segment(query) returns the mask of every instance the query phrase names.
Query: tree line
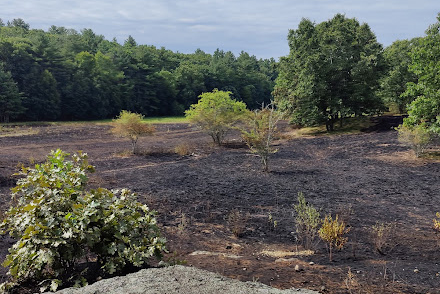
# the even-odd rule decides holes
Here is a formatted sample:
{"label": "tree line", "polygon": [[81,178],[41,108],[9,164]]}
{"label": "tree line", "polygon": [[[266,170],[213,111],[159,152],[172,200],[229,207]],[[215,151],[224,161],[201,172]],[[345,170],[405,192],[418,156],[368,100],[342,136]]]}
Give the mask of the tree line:
{"label": "tree line", "polygon": [[409,114],[406,125],[422,125],[432,131],[439,129],[439,87],[438,76],[440,56],[438,50],[440,15],[435,24],[429,27],[425,36],[407,40],[399,40],[385,48],[378,42],[374,33],[367,24],[338,13],[332,19],[317,24],[304,18],[295,29],[290,30],[287,38],[291,53],[277,62],[273,59],[259,59],[242,51],[237,58],[232,52],[217,49],[212,55],[197,49],[193,54],[185,54],[147,45],[138,45],[131,36],[121,45],[114,38],[111,42],[87,28],[80,32],[62,27],[51,26],[47,31],[33,29],[20,18],[4,24],[0,19],[0,117],[0,121],[17,120],[89,120],[115,117],[122,109],[148,116],[181,115],[193,104],[197,102],[199,96],[214,89],[231,92],[231,98],[244,102],[251,109],[256,109],[274,100],[278,108],[289,115],[293,123],[305,126],[325,123],[329,131],[333,130],[336,122],[342,123],[345,118],[356,116],[378,114],[390,110],[395,113]]}
{"label": "tree line", "polygon": [[259,59],[243,51],[237,57],[231,52],[218,49],[211,55],[199,49],[190,55],[148,45],[139,45],[131,36],[121,45],[114,39],[110,41],[88,29],[78,31],[62,27],[52,26],[46,31],[31,28],[23,19],[15,19],[6,23],[0,20],[0,101],[0,121],[6,122],[10,120],[85,120],[113,118],[123,110],[133,111],[148,116],[182,115],[189,106],[197,101],[198,96],[215,88],[231,92],[234,98],[244,102],[251,108],[256,108],[264,102],[270,102],[274,83],[277,76],[276,63],[274,59]]}

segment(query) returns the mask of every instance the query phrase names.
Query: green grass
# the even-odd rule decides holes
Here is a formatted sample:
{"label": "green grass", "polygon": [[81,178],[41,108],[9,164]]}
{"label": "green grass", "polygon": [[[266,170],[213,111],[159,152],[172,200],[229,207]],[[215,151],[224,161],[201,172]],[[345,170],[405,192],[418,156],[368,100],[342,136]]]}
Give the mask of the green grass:
{"label": "green grass", "polygon": [[154,124],[159,124],[164,123],[162,124],[169,123],[188,123],[188,121],[186,117],[182,116],[174,116],[172,117],[148,117],[144,118],[144,121]]}
{"label": "green grass", "polygon": [[[16,122],[4,123],[0,125],[12,127],[13,126],[28,127],[46,125],[52,125],[75,124],[85,124],[89,123],[102,124],[111,123],[113,119],[102,119],[104,120],[81,121],[58,121],[54,122],[46,121],[40,121],[20,122]],[[185,116],[173,116],[171,117],[146,117],[144,120],[145,122],[154,124],[169,123],[189,123]]]}
{"label": "green grass", "polygon": [[360,133],[362,128],[367,128],[373,124],[370,121],[370,117],[354,117],[350,118],[345,118],[343,121],[343,125],[341,128],[338,120],[334,125],[334,132],[328,132],[325,125],[316,126],[312,127],[304,127],[297,129],[290,133],[287,137],[290,135],[293,138],[305,136],[335,135],[340,134],[353,134]]}

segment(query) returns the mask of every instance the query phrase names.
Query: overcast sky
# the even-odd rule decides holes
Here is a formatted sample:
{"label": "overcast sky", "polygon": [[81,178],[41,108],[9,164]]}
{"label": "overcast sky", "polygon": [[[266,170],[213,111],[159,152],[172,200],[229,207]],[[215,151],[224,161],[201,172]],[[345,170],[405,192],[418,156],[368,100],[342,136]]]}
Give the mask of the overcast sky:
{"label": "overcast sky", "polygon": [[368,23],[377,36],[379,42],[386,46],[398,39],[405,39],[422,36],[429,25],[435,23],[440,7],[440,0],[310,0],[306,1],[290,0],[137,0],[82,0],[78,1],[54,0],[1,0],[0,17],[4,22],[20,17],[33,28],[47,30],[51,25],[62,26],[79,30],[88,28],[110,40],[114,37],[122,44],[131,34],[138,44],[153,45],[184,53],[192,53],[198,48],[208,53],[213,53],[216,48],[232,52],[236,55],[243,51],[261,58],[278,57],[288,55],[287,34],[289,29],[296,29],[302,18],[308,18],[317,23],[330,19],[337,13],[343,13],[350,18],[356,17],[361,23]]}

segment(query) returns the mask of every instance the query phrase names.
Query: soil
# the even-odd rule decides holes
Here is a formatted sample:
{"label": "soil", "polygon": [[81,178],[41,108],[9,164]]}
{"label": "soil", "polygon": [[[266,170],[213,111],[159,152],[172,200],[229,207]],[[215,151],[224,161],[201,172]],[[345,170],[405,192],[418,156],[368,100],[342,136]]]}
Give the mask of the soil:
{"label": "soil", "polygon": [[[431,159],[417,159],[412,152],[398,142],[396,131],[376,131],[360,134],[307,137],[288,140],[291,130],[286,123],[280,126],[284,134],[276,143],[278,151],[269,158],[270,172],[263,172],[259,158],[250,153],[237,134],[230,134],[224,147],[211,145],[210,137],[186,124],[159,124],[155,135],[140,139],[137,155],[130,155],[130,141],[111,135],[109,124],[82,124],[40,125],[27,130],[22,127],[16,136],[0,137],[0,209],[7,209],[10,198],[10,189],[17,179],[13,175],[20,163],[28,164],[43,161],[50,150],[58,148],[68,152],[82,150],[88,153],[91,164],[96,165],[96,173],[91,175],[90,187],[128,188],[137,193],[141,201],[159,212],[158,219],[163,233],[168,240],[169,254],[164,258],[171,263],[181,263],[243,281],[257,281],[280,289],[305,288],[327,293],[440,293],[440,239],[431,226],[437,210],[439,212],[440,166],[438,161]],[[321,210],[321,215],[337,214],[349,225],[348,242],[343,249],[334,253],[333,261],[329,261],[326,245],[322,242],[316,245],[314,252],[304,251],[295,232],[295,209],[298,192],[303,192],[307,201]],[[4,258],[13,242],[8,236],[0,236],[0,259]],[[372,227],[381,223],[388,224],[390,234],[381,239],[376,236]],[[6,269],[0,269],[0,282],[6,280]],[[374,245],[382,240],[383,246]]]}

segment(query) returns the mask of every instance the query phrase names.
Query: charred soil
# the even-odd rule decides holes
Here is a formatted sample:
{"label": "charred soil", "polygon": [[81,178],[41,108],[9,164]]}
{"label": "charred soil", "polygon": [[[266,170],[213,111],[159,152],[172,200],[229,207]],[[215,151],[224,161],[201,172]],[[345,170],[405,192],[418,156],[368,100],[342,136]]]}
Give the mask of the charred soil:
{"label": "charred soil", "polygon": [[[171,262],[180,262],[244,281],[257,281],[279,288],[306,288],[328,293],[440,293],[440,263],[439,236],[432,230],[432,220],[440,209],[440,164],[434,160],[416,159],[408,148],[399,144],[396,132],[392,131],[302,138],[276,141],[279,151],[269,158],[270,173],[262,172],[259,158],[249,153],[237,134],[232,134],[224,146],[218,147],[211,144],[209,137],[185,124],[159,124],[156,135],[140,139],[138,155],[130,155],[130,142],[111,134],[109,124],[75,124],[34,126],[32,132],[14,136],[0,137],[0,211],[7,210],[10,199],[10,189],[16,180],[12,174],[17,171],[17,165],[41,162],[51,150],[59,148],[68,152],[85,151],[97,171],[91,175],[90,187],[128,188],[137,193],[141,201],[158,211],[161,228],[168,241],[169,253],[165,258]],[[321,241],[313,254],[303,250],[295,235],[294,208],[298,192],[303,192],[308,202],[321,210],[321,216],[340,214],[351,228],[348,235],[349,241],[343,250],[335,252],[333,261],[329,262],[326,246]],[[372,226],[378,223],[392,224],[392,233],[379,252],[376,247]],[[0,260],[4,258],[13,242],[8,236],[0,236]],[[6,269],[0,269],[0,282],[7,279]]]}

